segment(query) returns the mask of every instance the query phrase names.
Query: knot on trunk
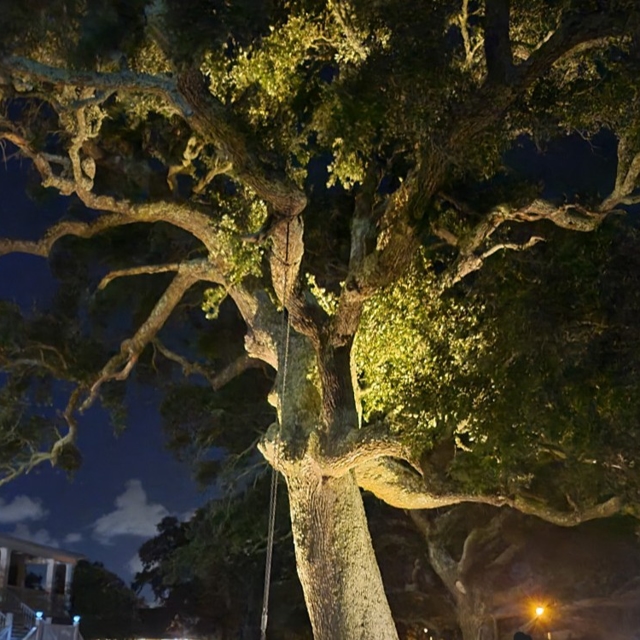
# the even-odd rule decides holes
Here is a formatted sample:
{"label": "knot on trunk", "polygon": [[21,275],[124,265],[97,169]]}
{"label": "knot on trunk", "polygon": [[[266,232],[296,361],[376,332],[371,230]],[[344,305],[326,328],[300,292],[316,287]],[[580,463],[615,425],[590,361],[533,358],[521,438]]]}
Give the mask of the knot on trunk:
{"label": "knot on trunk", "polygon": [[313,467],[323,476],[318,434],[315,430],[305,435],[301,429],[290,432],[282,433],[279,423],[273,423],[268,429],[258,444],[258,449],[270,465],[285,475],[291,475],[293,468],[303,465]]}

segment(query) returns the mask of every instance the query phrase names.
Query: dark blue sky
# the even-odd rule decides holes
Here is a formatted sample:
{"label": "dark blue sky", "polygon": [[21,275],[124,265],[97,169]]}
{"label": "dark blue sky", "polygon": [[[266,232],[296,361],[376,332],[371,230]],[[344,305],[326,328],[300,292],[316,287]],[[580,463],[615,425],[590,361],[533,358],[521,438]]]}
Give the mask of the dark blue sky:
{"label": "dark blue sky", "polygon": [[[185,517],[206,500],[206,496],[198,492],[186,466],[175,461],[163,447],[161,421],[153,391],[134,382],[129,387],[127,429],[117,438],[100,408],[91,409],[81,418],[79,442],[84,462],[81,468],[70,481],[65,473],[44,464],[29,474],[0,488],[0,531],[85,553],[90,560],[102,561],[110,569],[130,582],[137,550],[143,541],[152,535],[159,520],[167,514]],[[36,239],[65,211],[66,203],[62,197],[38,205],[26,197],[28,162],[12,161],[0,167],[0,236]],[[0,299],[16,301],[23,309],[29,309],[36,302],[45,304],[51,297],[55,284],[45,259],[21,255],[0,256]]]}

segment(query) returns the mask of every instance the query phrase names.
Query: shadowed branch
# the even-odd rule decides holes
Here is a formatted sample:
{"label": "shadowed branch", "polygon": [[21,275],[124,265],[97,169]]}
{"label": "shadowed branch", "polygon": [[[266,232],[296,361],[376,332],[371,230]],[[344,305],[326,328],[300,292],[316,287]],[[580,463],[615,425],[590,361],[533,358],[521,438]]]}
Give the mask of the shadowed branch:
{"label": "shadowed branch", "polygon": [[251,368],[260,368],[264,365],[261,360],[249,357],[246,353],[240,356],[230,363],[217,373],[212,372],[210,369],[196,362],[192,362],[180,355],[167,348],[160,340],[156,338],[152,342],[153,347],[166,358],[180,365],[184,376],[199,375],[203,377],[207,380],[214,391],[219,390],[234,379],[238,377]]}

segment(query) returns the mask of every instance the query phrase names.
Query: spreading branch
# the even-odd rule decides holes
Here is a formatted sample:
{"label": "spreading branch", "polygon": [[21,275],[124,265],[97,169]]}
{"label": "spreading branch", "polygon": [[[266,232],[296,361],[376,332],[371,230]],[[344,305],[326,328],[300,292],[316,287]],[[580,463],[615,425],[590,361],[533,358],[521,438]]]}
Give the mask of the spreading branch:
{"label": "spreading branch", "polygon": [[507,250],[514,251],[523,251],[545,240],[540,236],[533,236],[523,243],[499,242],[485,248],[488,242],[498,229],[509,222],[520,223],[531,223],[546,220],[561,228],[573,231],[591,232],[598,228],[607,217],[617,211],[612,200],[608,199],[599,207],[590,209],[576,203],[558,206],[545,200],[537,199],[526,206],[514,209],[506,205],[500,206],[481,216],[470,210],[469,206],[445,195],[445,198],[465,215],[472,215],[481,219],[464,239],[443,228],[435,225],[432,230],[435,235],[459,250],[458,257],[444,275],[442,281],[442,287],[452,286],[470,274],[480,269],[487,258],[499,251]]}
{"label": "spreading branch", "polygon": [[176,88],[182,98],[179,102],[183,117],[203,139],[213,142],[222,157],[227,159],[233,167],[234,176],[254,191],[257,195],[270,204],[280,217],[291,218],[298,217],[307,204],[306,196],[285,174],[259,160],[262,151],[249,141],[241,132],[241,127],[229,110],[210,93],[205,76],[196,68],[190,68],[179,75]]}
{"label": "spreading branch", "polygon": [[199,363],[190,361],[184,357],[167,348],[157,337],[152,342],[153,347],[166,358],[180,365],[183,373],[186,377],[197,375],[204,377],[208,382],[213,390],[217,391],[233,380],[241,375],[246,371],[252,368],[259,368],[263,366],[263,362],[257,358],[252,358],[246,354],[241,355],[217,373],[212,372],[209,368]]}
{"label": "spreading branch", "polygon": [[539,243],[544,241],[544,238],[537,236],[532,236],[529,240],[523,243],[498,243],[482,253],[478,255],[474,254],[460,256],[442,279],[442,284],[443,288],[455,285],[472,273],[481,269],[485,260],[495,253],[505,250],[516,251],[524,251]]}
{"label": "spreading branch", "polygon": [[[88,238],[118,226],[137,223],[164,222],[185,230],[202,242],[209,253],[208,272],[202,279],[224,285],[249,327],[246,343],[248,352],[277,369],[276,335],[280,326],[270,297],[260,288],[250,288],[242,283],[228,284],[225,279],[232,267],[224,258],[225,252],[220,250],[222,244],[229,242],[218,233],[209,216],[197,207],[184,203],[165,202],[133,203],[127,200],[98,195],[83,188],[72,179],[56,175],[51,164],[70,167],[70,159],[36,152],[23,136],[11,129],[0,134],[18,147],[23,154],[32,160],[41,177],[44,186],[51,186],[68,195],[75,192],[83,203],[89,208],[107,212],[91,222],[65,221],[52,225],[40,241],[0,240],[0,255],[15,252],[22,252],[45,257],[49,255],[54,244],[63,237],[69,235]],[[134,274],[130,269],[106,276],[103,286],[115,277]],[[149,269],[156,269],[164,267],[140,267],[140,273],[150,273]]]}
{"label": "spreading branch", "polygon": [[470,30],[470,21],[469,0],[463,0],[462,5],[462,9],[458,19],[465,51],[465,65],[468,69],[472,66],[476,52],[482,45],[482,40],[480,39],[473,45]]}
{"label": "spreading branch", "polygon": [[5,255],[13,253],[21,253],[44,257],[49,256],[53,247],[57,241],[66,236],[74,236],[87,239],[113,228],[133,223],[137,221],[119,213],[110,215],[103,215],[91,222],[64,221],[49,228],[45,234],[40,240],[34,241],[6,239],[0,239],[0,255]]}
{"label": "spreading branch", "polygon": [[270,203],[281,216],[292,218],[298,216],[306,206],[306,196],[286,175],[258,159],[263,153],[260,148],[254,147],[242,133],[242,129],[229,110],[210,93],[204,75],[196,68],[190,68],[181,73],[177,78],[124,71],[113,73],[90,72],[58,68],[18,56],[7,56],[0,64],[0,68],[10,75],[61,86],[74,86],[109,92],[139,93],[161,97],[182,117],[203,140],[213,142],[221,155],[233,168],[234,176],[257,193],[261,198]]}
{"label": "spreading branch", "polygon": [[204,75],[197,69],[192,68],[181,73],[178,79],[178,89],[190,107],[189,114],[183,113],[184,117],[194,130],[204,139],[214,143],[221,157],[232,166],[234,177],[252,190],[271,206],[270,217],[264,234],[270,238],[272,247],[270,262],[272,284],[278,300],[287,308],[292,326],[302,334],[308,336],[315,345],[319,345],[321,331],[328,318],[319,305],[309,296],[304,294],[300,281],[300,267],[304,253],[303,222],[301,215],[307,204],[306,195],[291,180],[286,174],[259,160],[266,155],[260,147],[241,133],[241,128],[230,111],[210,93]]}
{"label": "spreading branch", "polygon": [[497,507],[507,506],[529,515],[533,515],[551,523],[561,526],[573,526],[590,520],[609,517],[621,511],[623,503],[620,498],[614,497],[602,503],[569,512],[558,511],[549,506],[520,497],[513,498],[499,495],[480,495],[457,493],[431,493],[425,485],[422,477],[414,470],[392,459],[377,459],[357,467],[355,472],[358,484],[392,506],[404,509],[432,509],[460,504],[465,502],[485,504]]}
{"label": "spreading branch", "polygon": [[[527,59],[518,65],[513,65],[509,37],[509,4],[507,0],[496,0],[488,2],[485,28],[490,36],[487,44],[488,64],[492,70],[483,84],[473,97],[455,110],[449,126],[445,128],[439,142],[425,148],[424,155],[398,190],[390,197],[380,218],[376,252],[366,264],[366,268],[350,274],[351,288],[357,292],[386,285],[403,272],[410,262],[417,246],[412,221],[421,218],[446,178],[452,157],[463,151],[476,136],[497,121],[514,101],[536,80],[541,77],[559,60],[579,47],[592,42],[604,43],[608,38],[620,35],[627,24],[628,17],[620,13],[600,11],[577,17],[572,14],[564,15],[557,30],[543,41]],[[552,213],[541,206],[542,211],[529,210],[520,212],[531,217],[551,219],[556,225],[579,230],[593,230],[606,215],[599,212],[587,212],[588,222],[577,222],[576,206],[559,208]],[[468,264],[461,270],[480,264],[474,250],[468,250]],[[489,224],[490,228],[483,241],[498,227]],[[504,244],[502,248],[509,249],[516,246]]]}
{"label": "spreading branch", "polygon": [[0,136],[14,143],[25,156],[32,160],[41,177],[43,186],[56,188],[63,195],[76,194],[87,208],[108,213],[100,216],[91,222],[64,221],[51,227],[40,242],[29,242],[4,239],[0,245],[0,255],[12,252],[22,252],[45,257],[49,255],[52,247],[59,239],[67,235],[89,238],[115,227],[130,224],[164,222],[185,230],[203,243],[211,256],[216,256],[217,268],[222,272],[228,271],[229,266],[221,261],[219,247],[221,239],[209,217],[198,207],[185,203],[180,204],[164,201],[141,203],[134,203],[125,199],[96,194],[91,191],[85,181],[57,174],[51,166],[55,162],[62,164],[69,163],[69,159],[36,152],[25,138],[12,132],[0,132]]}
{"label": "spreading branch", "polygon": [[84,411],[92,405],[97,397],[101,387],[104,383],[114,380],[122,381],[128,377],[143,350],[156,336],[161,329],[188,289],[200,280],[210,278],[206,261],[195,261],[179,265],[176,275],[156,304],[145,321],[131,338],[121,342],[120,351],[107,362],[91,386],[88,396],[80,406],[80,411]]}
{"label": "spreading branch", "polygon": [[409,516],[427,543],[427,548],[429,559],[429,563],[455,598],[466,594],[466,590],[459,578],[459,565],[448,550],[445,544],[438,544],[442,536],[438,535],[440,527],[436,526],[452,512],[447,512],[439,519],[437,524],[423,512],[418,510],[410,510]]}
{"label": "spreading branch", "polygon": [[178,272],[180,269],[183,263],[169,263],[171,264],[157,265],[146,265],[116,270],[112,271],[103,277],[98,286],[98,290],[103,290],[114,280],[123,277],[130,277],[138,275],[149,275],[170,272]]}

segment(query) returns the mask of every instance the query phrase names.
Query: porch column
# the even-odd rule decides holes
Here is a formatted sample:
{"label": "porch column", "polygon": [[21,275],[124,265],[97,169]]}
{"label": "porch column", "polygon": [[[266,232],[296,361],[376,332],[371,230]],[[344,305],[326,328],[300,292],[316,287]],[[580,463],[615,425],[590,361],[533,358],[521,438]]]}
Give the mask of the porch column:
{"label": "porch column", "polygon": [[0,550],[0,591],[4,589],[8,584],[9,570],[10,566],[11,550],[3,546]]}
{"label": "porch column", "polygon": [[69,609],[71,604],[71,591],[73,575],[74,570],[75,566],[73,563],[65,563],[65,568],[64,599],[66,608]]}
{"label": "porch column", "polygon": [[55,559],[51,558],[47,560],[47,564],[45,582],[44,589],[49,595],[53,595],[53,585],[55,569]]}
{"label": "porch column", "polygon": [[25,589],[26,569],[25,556],[21,553],[17,553],[15,558],[16,564],[16,586],[20,589]]}

